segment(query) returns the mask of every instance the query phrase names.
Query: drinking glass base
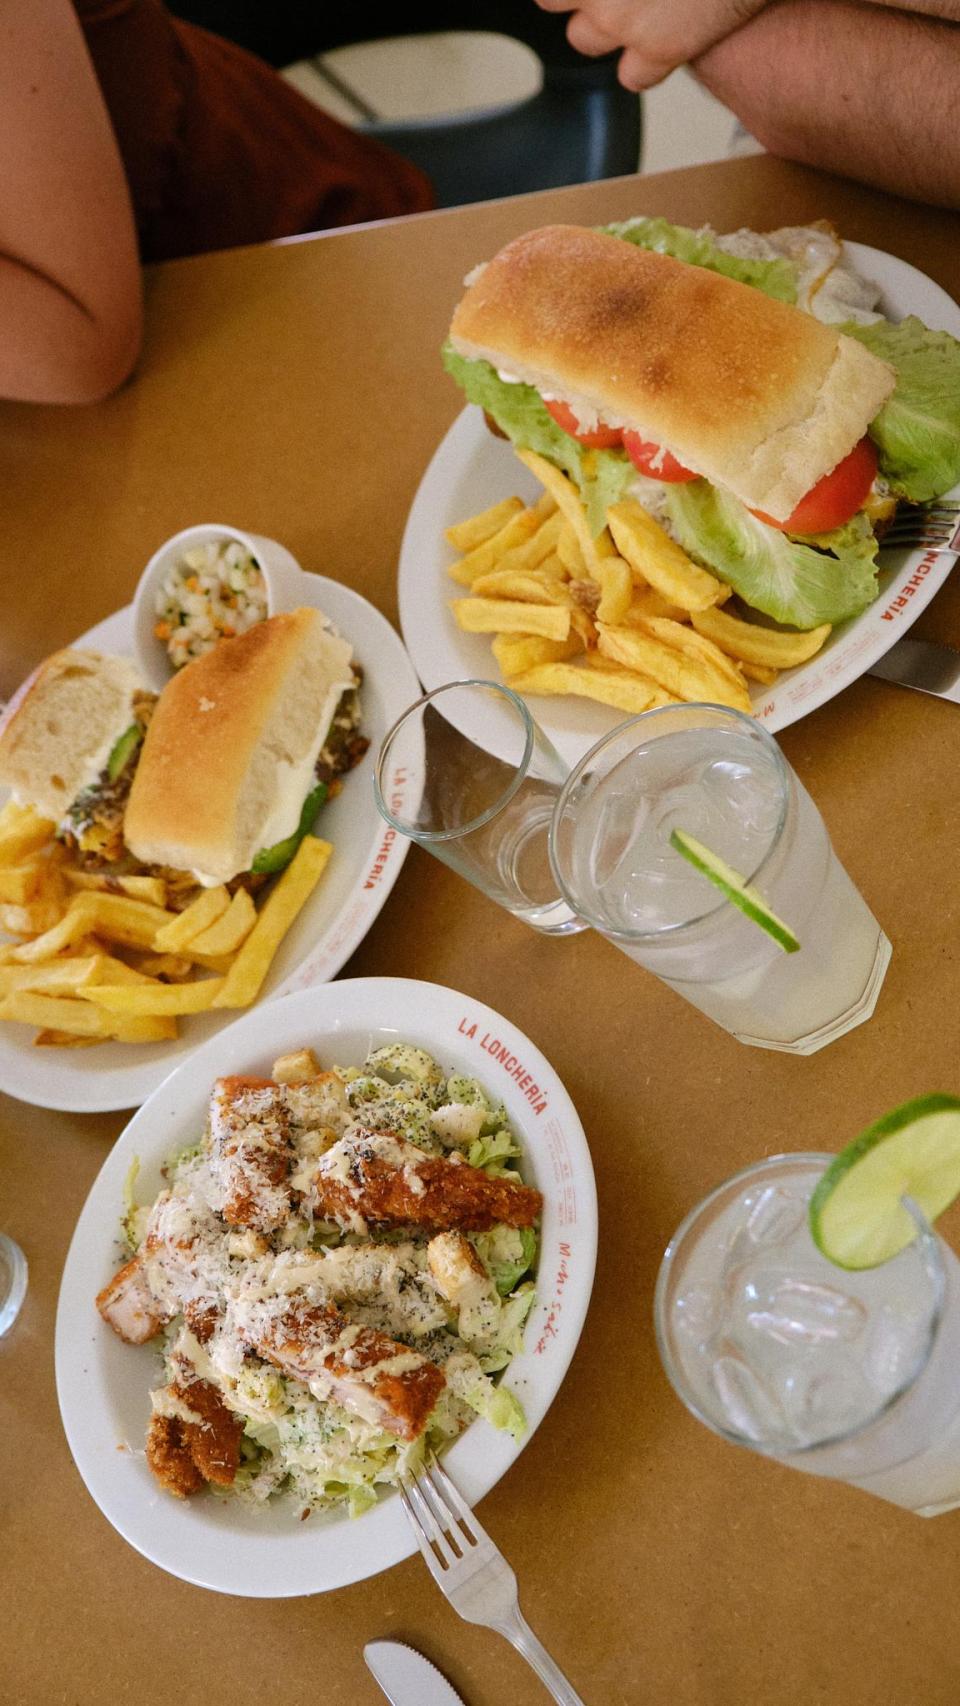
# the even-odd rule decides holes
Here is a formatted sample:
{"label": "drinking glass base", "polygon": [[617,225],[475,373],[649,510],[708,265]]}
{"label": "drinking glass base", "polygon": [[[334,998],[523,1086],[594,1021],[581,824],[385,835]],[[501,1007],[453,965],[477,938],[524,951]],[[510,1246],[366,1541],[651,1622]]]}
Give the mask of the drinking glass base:
{"label": "drinking glass base", "polygon": [[878,936],[876,953],[865,987],[859,1000],[837,1017],[818,1029],[796,1039],[784,1041],[758,1037],[739,1032],[732,1032],[738,1041],[753,1046],[802,1056],[811,1055],[868,1019],[873,1013],[892,953],[892,946],[882,930]]}

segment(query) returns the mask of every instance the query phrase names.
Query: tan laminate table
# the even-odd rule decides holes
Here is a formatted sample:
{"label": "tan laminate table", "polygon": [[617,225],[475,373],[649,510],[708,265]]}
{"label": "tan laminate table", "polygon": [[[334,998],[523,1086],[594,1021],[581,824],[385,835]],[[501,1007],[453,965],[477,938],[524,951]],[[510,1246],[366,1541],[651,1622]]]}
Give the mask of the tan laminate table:
{"label": "tan laminate table", "polygon": [[[815,1058],[801,1061],[740,1047],[591,933],[562,943],[541,939],[414,849],[383,915],[344,975],[403,974],[452,985],[510,1014],[557,1065],[581,1113],[593,1151],[602,1226],[595,1293],[580,1347],[553,1409],[519,1462],[483,1504],[482,1518],[517,1568],[527,1616],[591,1706],[668,1701],[689,1706],[954,1706],[960,1692],[960,1512],[928,1523],[840,1486],[799,1475],[729,1448],[686,1415],[659,1370],[649,1315],[661,1247],[692,1202],[737,1167],[776,1149],[838,1147],[868,1119],[913,1092],[960,1086],[960,879],[957,868],[960,713],[953,707],[866,679],[783,735],[784,750],[821,805],[840,853],[892,938],[894,958],[873,1020]],[[292,243],[166,264],[148,279],[146,347],[136,379],[118,397],[89,410],[0,407],[0,696],[42,656],[128,600],[143,562],[164,537],[192,521],[223,520],[282,539],[307,567],[353,583],[396,620],[395,564],[404,518],[429,455],[461,405],[436,356],[463,274],[515,232],[558,218],[591,223],[644,211],[727,229],[833,217],[846,235],[899,253],[960,296],[958,219],[760,157],[640,180],[625,179]],[[10,1706],[169,1705],[373,1706],[381,1698],[360,1658],[366,1639],[399,1635],[434,1657],[472,1706],[545,1701],[531,1673],[496,1636],[461,1623],[436,1592],[418,1558],[337,1594],[290,1602],[229,1599],[184,1585],[147,1563],[118,1537],[85,1493],[62,1436],[53,1382],[53,1327],[60,1270],[79,1207],[125,1116],[68,1117],[0,1098],[0,1221],[27,1249],[32,1279],[21,1321],[0,1347],[1,1700]],[[957,585],[940,592],[920,629],[960,644]]]}

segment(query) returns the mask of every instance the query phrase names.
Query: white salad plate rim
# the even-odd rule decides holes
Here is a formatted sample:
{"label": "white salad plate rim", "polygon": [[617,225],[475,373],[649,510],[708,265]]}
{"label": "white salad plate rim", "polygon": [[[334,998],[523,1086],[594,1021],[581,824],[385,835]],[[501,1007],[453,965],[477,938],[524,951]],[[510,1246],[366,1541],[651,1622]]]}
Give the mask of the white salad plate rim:
{"label": "white salad plate rim", "polygon": [[281,1501],[259,1510],[207,1493],[182,1501],[161,1490],[144,1459],[144,1439],[150,1413],[149,1389],[158,1383],[160,1362],[156,1346],[133,1347],[121,1341],[100,1318],[93,1299],[125,1258],[119,1241],[125,1182],[137,1161],[136,1198],[147,1202],[162,1185],[162,1162],[200,1135],[214,1078],[237,1072],[269,1073],[273,1058],[296,1047],[312,1046],[323,1065],[360,1063],[370,1047],[404,1040],[427,1049],[447,1072],[464,1072],[500,1098],[522,1145],[522,1169],[545,1197],[534,1305],[525,1328],[524,1345],[502,1377],[524,1408],[528,1429],[520,1441],[477,1418],[443,1457],[466,1500],[476,1504],[516,1461],[557,1394],[579,1339],[592,1288],[597,1242],[596,1189],[584,1129],[557,1072],[519,1027],[483,1003],[439,985],[398,978],[366,978],[321,985],[281,998],[235,1022],[185,1059],[134,1116],[107,1157],[80,1214],[65,1265],[56,1320],[56,1380],[66,1438],[86,1487],[112,1526],[147,1559],[189,1583],[229,1594],[270,1599],[318,1593],[370,1576],[413,1554],[416,1547],[399,1498],[390,1491],[363,1516],[299,1519],[299,1509]]}

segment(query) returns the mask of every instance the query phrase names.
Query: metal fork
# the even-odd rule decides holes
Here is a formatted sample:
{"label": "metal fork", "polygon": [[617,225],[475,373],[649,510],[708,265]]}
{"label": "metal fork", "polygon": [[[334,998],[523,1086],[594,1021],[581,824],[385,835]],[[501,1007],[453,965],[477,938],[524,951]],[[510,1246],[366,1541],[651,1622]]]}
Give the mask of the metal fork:
{"label": "metal fork", "polygon": [[492,1628],[505,1637],[527,1661],[559,1706],[585,1706],[520,1614],[515,1574],[433,1455],[421,1471],[400,1484],[401,1497],[422,1554],[434,1579],[452,1606],[464,1620]]}
{"label": "metal fork", "polygon": [[943,552],[950,551],[960,552],[960,500],[948,499],[936,499],[924,504],[899,506],[889,527],[883,532],[880,543],[881,549],[912,547]]}

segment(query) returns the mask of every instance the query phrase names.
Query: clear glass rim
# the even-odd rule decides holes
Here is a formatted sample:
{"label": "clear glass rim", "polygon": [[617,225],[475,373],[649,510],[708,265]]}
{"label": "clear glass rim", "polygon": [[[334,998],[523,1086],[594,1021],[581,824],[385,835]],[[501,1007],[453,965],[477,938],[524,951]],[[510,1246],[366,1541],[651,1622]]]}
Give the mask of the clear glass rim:
{"label": "clear glass rim", "polygon": [[[468,678],[443,684],[427,692],[405,709],[383,737],[374,770],[374,789],[376,805],[382,817],[401,834],[421,844],[457,841],[483,827],[501,812],[514,796],[526,777],[535,742],[536,726],[531,713],[521,697],[504,684],[481,678]],[[513,707],[519,715],[525,737],[523,754],[512,779],[498,800],[475,818],[455,829],[436,831],[424,829],[396,816],[387,805],[382,785],[382,777],[388,761],[393,743],[403,726],[430,703],[446,693],[463,688],[482,688],[492,691]]]}
{"label": "clear glass rim", "polygon": [[934,1301],[924,1353],[902,1384],[862,1421],[848,1429],[804,1445],[787,1448],[768,1446],[722,1425],[698,1404],[668,1344],[666,1329],[666,1296],[679,1248],[702,1215],[726,1192],[770,1169],[788,1165],[799,1167],[815,1165],[824,1168],[836,1159],[835,1154],[822,1152],[778,1153],[749,1166],[725,1179],[689,1211],[666,1246],[657,1276],[653,1308],[655,1337],[662,1365],[674,1391],[693,1416],[720,1437],[763,1455],[781,1460],[806,1455],[853,1440],[886,1416],[912,1389],[929,1364],[943,1318],[946,1287],[945,1271],[934,1231],[918,1207],[907,1198],[901,1199],[917,1225],[919,1248],[934,1286]]}
{"label": "clear glass rim", "polygon": [[653,930],[616,930],[593,908],[574,895],[561,870],[558,849],[559,827],[571,793],[592,761],[630,728],[667,715],[678,716],[688,711],[717,713],[747,727],[773,757],[780,786],[781,800],[777,823],[770,842],[757,866],[745,876],[750,885],[760,878],[781,841],[786,824],[790,801],[791,771],[777,743],[755,718],[734,708],[710,702],[687,702],[658,707],[628,719],[603,736],[573,767],[562,788],[555,805],[548,848],[551,868],[561,895],[571,909],[599,932],[615,941],[635,943],[658,941],[699,925],[731,905],[716,889],[716,900],[694,917]]}

